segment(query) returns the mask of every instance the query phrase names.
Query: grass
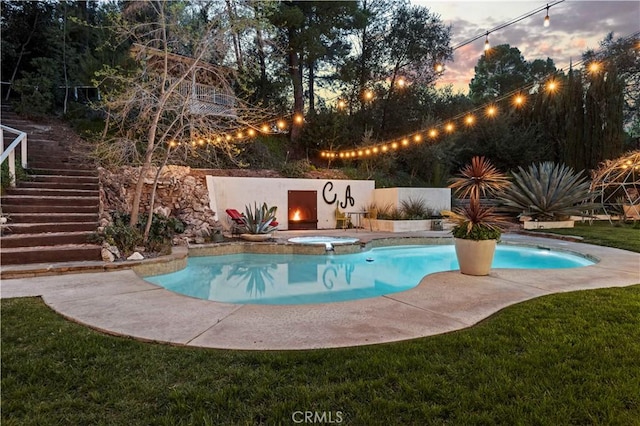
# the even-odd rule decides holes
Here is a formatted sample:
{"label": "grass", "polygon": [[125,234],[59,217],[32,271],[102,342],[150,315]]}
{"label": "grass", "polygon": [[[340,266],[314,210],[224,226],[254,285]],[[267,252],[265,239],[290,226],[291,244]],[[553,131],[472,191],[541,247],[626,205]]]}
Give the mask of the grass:
{"label": "grass", "polygon": [[590,424],[640,425],[640,286],[551,295],[510,307],[468,330],[405,342],[365,347],[311,351],[245,352],[176,347],[105,335],[66,320],[46,307],[39,298],[2,299],[2,425],[54,424],[216,424],[293,424],[292,413],[298,410],[324,412],[349,425],[442,424],[537,424],[541,425]]}
{"label": "grass", "polygon": [[549,229],[541,230],[540,232],[560,234],[564,235],[579,236],[584,238],[584,242],[599,245],[618,248],[636,252],[640,252],[640,228],[639,224],[629,223],[617,223],[611,224],[607,221],[597,221],[592,224],[576,222],[575,228],[559,229]]}

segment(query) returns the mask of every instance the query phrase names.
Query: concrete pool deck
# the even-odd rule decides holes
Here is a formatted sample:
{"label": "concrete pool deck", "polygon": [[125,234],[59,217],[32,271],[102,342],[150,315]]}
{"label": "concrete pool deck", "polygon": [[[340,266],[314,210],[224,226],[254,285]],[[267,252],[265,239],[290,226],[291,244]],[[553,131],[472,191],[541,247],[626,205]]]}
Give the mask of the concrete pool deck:
{"label": "concrete pool deck", "polygon": [[[502,238],[507,243],[533,245],[574,252],[599,259],[594,265],[579,268],[550,270],[494,269],[487,277],[464,276],[457,271],[435,273],[424,277],[418,286],[410,290],[376,298],[326,304],[278,306],[258,305],[235,305],[196,299],[170,292],[145,281],[130,269],[109,271],[3,279],[0,285],[0,298],[40,296],[49,307],[69,319],[110,334],[133,337],[137,339],[198,347],[250,350],[279,350],[342,347],[383,343],[417,338],[459,330],[473,325],[507,306],[544,295],[579,290],[627,286],[640,283],[640,254],[617,249],[567,241],[506,233]],[[359,232],[314,231],[316,235],[337,235],[357,237],[364,241],[393,235],[372,232]],[[277,234],[279,239],[306,234],[282,231]],[[407,236],[443,236],[431,232],[407,234]]]}

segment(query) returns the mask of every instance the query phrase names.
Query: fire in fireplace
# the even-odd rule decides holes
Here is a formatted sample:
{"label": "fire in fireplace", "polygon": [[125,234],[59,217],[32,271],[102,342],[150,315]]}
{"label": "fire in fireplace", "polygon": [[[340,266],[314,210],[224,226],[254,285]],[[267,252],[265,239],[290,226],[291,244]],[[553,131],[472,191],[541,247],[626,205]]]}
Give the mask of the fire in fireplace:
{"label": "fire in fireplace", "polygon": [[288,229],[293,230],[317,229],[317,191],[291,190],[288,193]]}

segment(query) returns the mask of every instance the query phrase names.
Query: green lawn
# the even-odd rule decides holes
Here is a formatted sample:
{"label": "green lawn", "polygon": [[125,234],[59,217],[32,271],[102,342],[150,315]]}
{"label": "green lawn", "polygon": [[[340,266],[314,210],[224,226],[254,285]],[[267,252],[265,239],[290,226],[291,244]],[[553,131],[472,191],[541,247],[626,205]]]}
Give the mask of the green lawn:
{"label": "green lawn", "polygon": [[294,411],[314,411],[342,419],[342,424],[378,425],[473,424],[536,424],[543,425],[640,424],[640,286],[636,286],[552,295],[510,307],[474,327],[454,333],[398,343],[356,348],[291,352],[245,352],[175,347],[104,335],[63,319],[35,298],[2,300],[2,425],[174,424],[291,424]]}
{"label": "green lawn", "polygon": [[579,236],[584,238],[584,242],[599,245],[619,248],[640,253],[640,224],[636,225],[629,223],[622,224],[618,223],[611,224],[607,221],[597,221],[592,224],[576,222],[575,228],[541,230],[540,232],[566,235]]}

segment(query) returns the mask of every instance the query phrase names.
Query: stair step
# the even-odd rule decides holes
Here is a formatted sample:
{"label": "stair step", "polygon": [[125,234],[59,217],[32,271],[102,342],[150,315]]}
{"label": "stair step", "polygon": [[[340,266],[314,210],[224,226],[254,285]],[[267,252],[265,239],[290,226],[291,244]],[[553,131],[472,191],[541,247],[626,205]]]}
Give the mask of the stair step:
{"label": "stair step", "polygon": [[72,244],[63,246],[43,246],[29,247],[11,248],[3,249],[0,253],[0,263],[3,265],[9,265],[39,263],[51,263],[77,261],[101,261],[101,246],[90,244]]}
{"label": "stair step", "polygon": [[48,182],[71,183],[91,183],[98,184],[98,177],[94,176],[77,176],[55,175],[31,175],[31,181],[36,182]]}
{"label": "stair step", "polygon": [[97,206],[99,203],[99,197],[96,193],[92,196],[74,196],[40,195],[15,195],[9,194],[2,197],[1,201],[3,206],[5,205],[36,206],[62,206],[66,207],[85,206]]}
{"label": "stair step", "polygon": [[47,161],[40,160],[36,161],[29,159],[27,163],[28,167],[35,169],[47,169],[74,170],[90,170],[95,171],[96,167],[92,164],[73,162]]}
{"label": "stair step", "polygon": [[[12,218],[15,214],[24,213],[80,213],[93,213],[97,214],[99,207],[97,203],[94,205],[34,205],[3,204],[2,207],[4,213],[9,213]],[[15,218],[13,222],[19,222]]]}
{"label": "stair step", "polygon": [[55,232],[27,234],[11,234],[0,237],[0,245],[2,249],[22,247],[45,246],[77,244],[85,244],[89,243],[89,238],[95,234],[90,231],[76,231],[74,232]]}
{"label": "stair step", "polygon": [[71,189],[47,188],[35,188],[23,187],[19,187],[11,188],[7,189],[6,194],[9,195],[38,196],[50,196],[73,197],[99,197],[99,190]]}
{"label": "stair step", "polygon": [[54,175],[77,176],[86,176],[97,177],[97,172],[94,168],[93,170],[87,169],[62,169],[40,168],[32,168],[28,171],[33,175]]}
{"label": "stair step", "polygon": [[66,189],[89,190],[98,190],[99,188],[98,183],[78,183],[56,182],[43,182],[25,181],[21,181],[18,186],[20,188],[28,188],[61,189]]}
{"label": "stair step", "polygon": [[9,219],[9,227],[13,227],[12,223],[35,223],[60,222],[64,223],[75,222],[98,222],[98,213],[97,212],[85,213],[76,213],[78,212],[70,213],[61,212],[51,213],[23,213],[21,212],[11,213]]}
{"label": "stair step", "polygon": [[7,230],[5,232],[10,235],[39,233],[56,232],[68,232],[89,231],[93,232],[97,230],[98,226],[98,221],[76,222],[54,222],[32,223],[14,223],[10,221],[6,226]]}

